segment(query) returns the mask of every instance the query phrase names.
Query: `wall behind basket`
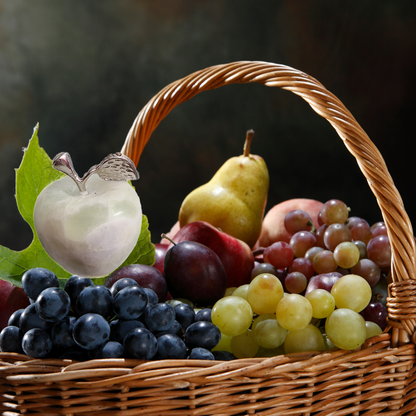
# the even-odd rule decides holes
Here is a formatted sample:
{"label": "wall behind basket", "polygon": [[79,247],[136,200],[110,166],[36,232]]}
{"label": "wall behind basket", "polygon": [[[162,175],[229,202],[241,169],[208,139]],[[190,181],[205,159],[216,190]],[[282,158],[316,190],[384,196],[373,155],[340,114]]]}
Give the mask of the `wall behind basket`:
{"label": "wall behind basket", "polygon": [[[26,145],[36,123],[40,123],[40,143],[52,158],[59,151],[70,151],[80,175],[110,152],[119,150],[136,115],[151,97],[170,82],[210,65],[241,60],[262,60],[290,65],[314,76],[343,101],[382,152],[411,218],[416,218],[416,204],[413,187],[415,151],[414,138],[415,134],[416,4],[413,0],[372,0],[364,2],[335,2],[331,0],[266,0],[255,2],[245,0],[177,1],[150,0],[114,2],[110,0],[81,2],[44,0],[36,2],[0,0],[0,244],[16,249],[26,248],[31,239],[31,232],[18,214],[14,198],[14,168],[18,168],[22,155],[21,148]],[[208,180],[227,158],[241,153],[246,129],[256,130],[252,151],[263,155],[270,169],[271,183],[268,207],[289,198],[306,197],[319,199],[340,198],[352,207],[352,215],[364,216],[372,223],[381,219],[376,202],[354,160],[329,124],[314,113],[303,100],[288,92],[256,85],[235,85],[204,93],[174,109],[154,133],[138,166],[142,178],[135,184],[149,220],[154,242],[175,223],[181,202],[188,192]]]}

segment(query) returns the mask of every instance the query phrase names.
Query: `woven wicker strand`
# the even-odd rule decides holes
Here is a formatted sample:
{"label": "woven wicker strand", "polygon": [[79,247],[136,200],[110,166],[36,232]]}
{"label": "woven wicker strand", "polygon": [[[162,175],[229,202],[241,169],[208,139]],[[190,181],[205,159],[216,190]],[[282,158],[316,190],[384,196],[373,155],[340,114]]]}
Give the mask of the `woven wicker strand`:
{"label": "woven wicker strand", "polygon": [[83,362],[55,359],[34,360],[24,355],[0,352],[0,415],[13,416],[24,414],[109,416],[158,415],[168,416],[229,415],[369,416],[380,414],[387,416],[416,416],[416,359],[415,342],[416,304],[415,247],[412,227],[397,189],[378,150],[342,103],[316,80],[304,73],[289,67],[265,62],[235,62],[204,69],[170,84],[153,97],[138,115],[129,132],[122,150],[137,164],[144,148],[152,133],[175,106],[190,99],[200,92],[235,83],[257,83],[289,90],[305,99],[317,113],[329,121],[356,160],[379,204],[392,246],[392,282],[388,299],[389,327],[383,334],[367,340],[361,348],[353,351],[334,350],[281,355],[265,358],[240,359],[226,362],[197,360],[161,360],[149,361],[125,359],[93,360]]}

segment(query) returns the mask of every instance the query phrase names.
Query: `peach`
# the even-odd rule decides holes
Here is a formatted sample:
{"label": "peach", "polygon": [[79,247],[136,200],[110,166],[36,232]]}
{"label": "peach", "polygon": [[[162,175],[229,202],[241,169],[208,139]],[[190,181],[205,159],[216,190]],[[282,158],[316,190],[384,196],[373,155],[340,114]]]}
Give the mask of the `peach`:
{"label": "peach", "polygon": [[316,200],[304,198],[296,198],[281,202],[270,209],[265,216],[263,222],[261,234],[257,243],[256,246],[261,247],[267,247],[277,241],[283,241],[289,243],[291,236],[284,227],[284,219],[287,213],[293,210],[299,209],[309,213],[316,228],[319,228],[318,220],[317,217],[324,203]]}
{"label": "peach", "polygon": [[[172,239],[174,236],[180,229],[179,221],[177,221],[172,227],[170,231],[166,233],[165,232],[166,236]],[[168,240],[164,238],[163,237],[160,241],[161,244],[169,244],[172,243]]]}

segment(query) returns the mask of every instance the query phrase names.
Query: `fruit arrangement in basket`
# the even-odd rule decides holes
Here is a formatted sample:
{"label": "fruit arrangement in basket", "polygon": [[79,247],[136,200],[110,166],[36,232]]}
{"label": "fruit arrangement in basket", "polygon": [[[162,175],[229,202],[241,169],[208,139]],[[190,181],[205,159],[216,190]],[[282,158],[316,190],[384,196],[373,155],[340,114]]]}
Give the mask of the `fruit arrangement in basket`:
{"label": "fruit arrangement in basket", "polygon": [[[382,222],[370,226],[365,219],[351,215],[345,202],[333,198],[325,203],[304,199],[286,201],[273,207],[264,218],[269,182],[268,169],[262,157],[250,154],[253,131],[247,132],[243,155],[229,159],[208,183],[196,189],[185,198],[179,212],[179,231],[170,237],[165,235],[157,251],[152,243],[139,198],[129,181],[139,178],[134,162],[120,153],[112,154],[90,169],[81,179],[76,172],[69,154],[62,151],[51,162],[38,145],[36,129],[18,172],[32,174],[42,158],[48,183],[37,184],[27,219],[36,236],[22,261],[21,288],[21,305],[15,303],[13,311],[2,306],[8,322],[0,334],[0,351],[24,353],[34,358],[52,357],[85,360],[96,358],[180,359],[187,358],[222,360],[308,351],[322,351],[336,347],[348,350],[359,348],[367,338],[380,334],[386,327],[387,310],[385,303],[391,254],[386,228]],[[11,263],[16,253],[6,251],[3,257]],[[11,268],[6,265],[2,273],[11,276]],[[17,182],[17,201],[23,199]]]}
{"label": "fruit arrangement in basket", "polygon": [[[16,198],[19,211],[33,230],[34,238],[28,248],[18,252],[0,246],[0,327],[6,326],[0,343],[15,342],[15,348],[41,357],[45,350],[36,346],[39,341],[53,346],[49,354],[73,359],[36,359],[11,352],[0,352],[0,411],[43,414],[92,415],[157,414],[175,415],[250,414],[336,415],[413,414],[415,407],[415,320],[414,316],[415,242],[412,226],[381,154],[345,106],[317,80],[293,68],[273,63],[242,61],[206,68],[168,85],[150,100],[136,118],[120,152],[133,160],[133,165],[119,154],[111,155],[79,178],[67,154],[62,153],[54,159],[59,169],[38,145],[37,127],[16,173]],[[370,225],[336,198],[323,202],[301,199],[286,200],[265,213],[269,177],[265,163],[246,148],[242,156],[225,164],[232,172],[220,169],[211,181],[186,197],[177,222],[160,244],[152,245],[146,215],[140,217],[136,194],[130,201],[125,181],[137,178],[136,166],[147,142],[159,123],[175,106],[202,92],[230,84],[253,82],[286,89],[306,100],[315,112],[329,121],[354,157],[378,202],[384,223]],[[47,202],[39,213],[54,220],[54,228],[42,230],[45,248],[39,238],[33,214],[40,192],[58,182],[66,173],[74,201],[87,201],[101,213],[95,217],[82,202],[55,218]],[[140,229],[122,231],[132,246],[119,259],[111,248],[112,238],[106,231],[121,213],[121,218],[135,218]],[[109,272],[96,269],[91,258],[101,258]],[[117,179],[119,168],[124,181],[105,185],[98,179]],[[92,276],[73,276],[72,267],[80,268]],[[235,236],[235,225],[238,216],[245,232]],[[123,202],[110,189],[122,185]],[[35,322],[46,326],[46,330],[30,328]],[[144,359],[124,358],[94,359],[121,355]],[[62,203],[64,186],[55,188]],[[256,180],[242,184],[254,171]],[[186,359],[157,359],[163,357],[183,357],[186,349]],[[113,195],[107,203],[98,194]],[[21,325],[29,334],[23,342]],[[64,244],[65,253],[60,254],[59,244]],[[43,275],[49,277],[41,284],[38,279]],[[221,215],[212,215],[222,205]],[[44,200],[54,204],[54,196]],[[84,238],[94,230],[94,238]],[[89,185],[96,189],[90,196]],[[244,161],[250,168],[244,172]],[[198,216],[205,211],[209,217]]]}

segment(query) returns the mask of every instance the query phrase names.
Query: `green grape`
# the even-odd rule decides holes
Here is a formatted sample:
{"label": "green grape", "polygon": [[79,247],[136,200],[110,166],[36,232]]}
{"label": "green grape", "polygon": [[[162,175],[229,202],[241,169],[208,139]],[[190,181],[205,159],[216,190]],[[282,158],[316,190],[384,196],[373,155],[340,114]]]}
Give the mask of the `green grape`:
{"label": "green grape", "polygon": [[236,336],[244,333],[251,325],[253,317],[253,312],[249,303],[244,299],[238,296],[228,296],[222,298],[215,303],[212,309],[211,317],[212,321],[220,330],[222,334],[230,336]]}
{"label": "green grape", "polygon": [[337,347],[335,347],[335,346],[330,340],[326,334],[323,334],[323,337],[325,346],[325,350],[330,350]]}
{"label": "green grape", "polygon": [[218,344],[214,347],[213,347],[211,351],[226,351],[231,352],[231,342],[232,336],[226,335],[221,333],[221,338]]}
{"label": "green grape", "polygon": [[335,300],[335,304],[337,308],[347,308],[357,312],[362,311],[368,304],[371,300],[372,292],[370,285],[363,277],[353,274],[349,274],[343,276],[335,282],[331,290],[331,293]]}
{"label": "green grape", "polygon": [[236,358],[250,358],[255,357],[258,351],[259,346],[254,339],[253,332],[249,329],[242,334],[232,337],[231,342],[231,351]]}
{"label": "green grape", "polygon": [[251,328],[252,331],[256,331],[255,330],[258,324],[266,320],[272,319],[276,320],[276,316],[273,312],[273,314],[266,314],[257,316],[253,321]]}
{"label": "green grape", "polygon": [[296,331],[289,331],[284,342],[285,353],[289,354],[290,353],[310,351],[325,351],[325,346],[324,339],[319,329],[313,325],[309,324],[306,328]]}
{"label": "green grape", "polygon": [[374,336],[379,335],[383,332],[379,325],[376,324],[376,323],[369,321],[365,321],[366,329],[366,339],[370,338]]}
{"label": "green grape", "polygon": [[327,317],[334,311],[335,307],[335,300],[333,296],[327,290],[321,289],[314,289],[305,296],[311,304],[313,310],[312,314],[313,318],[322,319]]}
{"label": "green grape", "polygon": [[356,265],[360,258],[360,251],[358,247],[352,242],[345,241],[337,245],[334,251],[334,258],[339,267],[347,269],[351,268]]}
{"label": "green grape", "polygon": [[319,214],[321,218],[322,222],[329,225],[335,223],[344,223],[348,218],[349,213],[349,209],[343,201],[334,199],[328,201],[323,205]]}
{"label": "green grape", "polygon": [[350,309],[341,308],[336,310],[326,319],[325,328],[326,334],[333,345],[341,349],[348,350],[352,350],[361,346],[364,342],[366,338],[366,326],[364,318],[359,314]]}
{"label": "green grape", "polygon": [[230,296],[234,294],[232,293],[238,288],[236,287],[228,287],[225,292],[224,297],[226,296]]}
{"label": "green grape", "polygon": [[269,349],[273,349],[278,347],[284,343],[285,339],[288,331],[281,326],[274,315],[269,314],[267,315],[262,315],[256,318],[253,323],[252,327],[252,331],[255,340],[258,345],[265,348]]}
{"label": "green grape", "polygon": [[285,354],[284,346],[283,344],[277,348],[269,349],[263,347],[259,347],[256,357],[272,357]]}
{"label": "green grape", "polygon": [[233,296],[239,296],[246,300],[247,300],[247,294],[249,286],[249,284],[245,284],[236,288],[233,293]]}
{"label": "green grape", "polygon": [[276,308],[276,317],[280,325],[287,330],[292,331],[300,330],[306,328],[312,319],[312,311],[313,311],[311,303],[304,296],[297,294],[288,294],[280,301]]}
{"label": "green grape", "polygon": [[254,278],[249,285],[247,295],[247,299],[254,313],[259,315],[266,314],[275,313],[276,307],[279,302],[284,296],[284,291],[281,281],[275,276],[268,273],[263,273]]}

